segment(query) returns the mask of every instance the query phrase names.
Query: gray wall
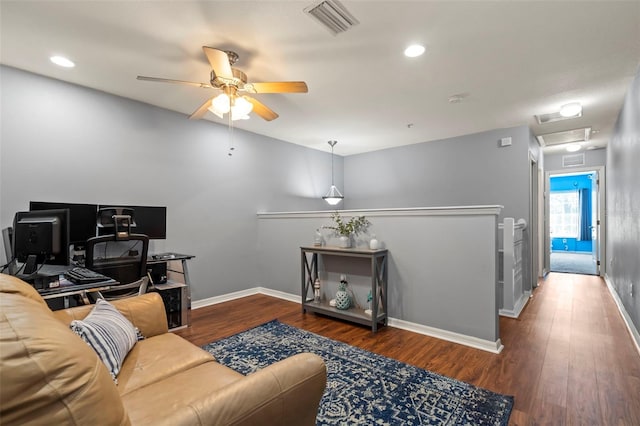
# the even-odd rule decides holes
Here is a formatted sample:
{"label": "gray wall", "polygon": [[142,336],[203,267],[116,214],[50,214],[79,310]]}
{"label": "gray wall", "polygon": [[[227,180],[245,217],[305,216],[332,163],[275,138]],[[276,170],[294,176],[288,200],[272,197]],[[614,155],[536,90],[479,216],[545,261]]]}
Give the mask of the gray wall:
{"label": "gray wall", "polygon": [[[562,156],[567,155],[576,154],[574,153],[561,152],[563,153],[544,154],[545,171],[557,171],[561,170],[564,172],[571,172],[571,169],[576,167],[562,167]],[[584,151],[585,156],[585,165],[579,167],[585,167],[606,166],[606,149],[597,149]]]}
{"label": "gray wall", "polygon": [[[504,205],[499,221],[506,217],[523,218],[530,224],[529,167],[529,152],[542,163],[539,149],[528,127],[521,126],[513,128],[498,129],[485,132],[350,156],[344,158],[345,209],[479,205]],[[529,227],[524,236],[523,259],[523,277],[529,277],[524,289],[532,289]],[[506,137],[512,137],[512,146],[499,147],[500,139]]]}
{"label": "gray wall", "polygon": [[[607,275],[635,326],[636,330],[640,330],[640,185],[640,70],[639,70],[626,96],[625,102],[617,121],[613,137],[608,145],[606,175],[607,234],[606,249]],[[633,295],[630,289],[633,284]]]}
{"label": "gray wall", "polygon": [[[498,206],[493,206],[482,209],[425,209],[405,211],[369,210],[364,211],[350,210],[343,213],[345,218],[364,214],[371,222],[367,234],[356,237],[356,247],[367,248],[372,233],[389,249],[388,270],[388,310],[391,318],[479,339],[488,347],[499,339],[496,285],[496,239]],[[261,265],[260,282],[263,287],[298,295],[301,288],[300,245],[312,246],[315,229],[323,225],[332,225],[328,214],[306,212],[277,215],[261,215],[259,222],[259,257]],[[347,273],[349,285],[361,306],[365,306],[367,293],[371,286],[371,270],[369,264],[350,259],[323,256],[325,274],[320,276],[327,300],[335,297],[340,274]],[[328,245],[337,246],[337,240],[328,229],[323,231]]]}
{"label": "gray wall", "polygon": [[[504,206],[502,217],[528,218],[528,168],[529,129],[523,126],[506,129],[499,129],[486,132],[349,156],[344,159],[345,177],[345,209],[449,206],[499,204]],[[514,139],[511,147],[498,147],[499,139],[510,136]]]}
{"label": "gray wall", "polygon": [[[190,265],[194,300],[215,296],[254,287],[259,280],[256,263],[257,211],[320,210],[328,209],[321,199],[331,183],[330,154],[313,150],[235,129],[235,155],[228,157],[228,128],[206,121],[189,121],[184,115],[3,66],[0,70],[1,131],[0,155],[0,228],[10,226],[16,211],[27,210],[29,200],[168,206],[167,240],[152,242],[156,251],[169,250],[197,255]],[[342,158],[336,155],[336,184],[342,188]],[[4,261],[4,250],[0,246],[0,258]]]}

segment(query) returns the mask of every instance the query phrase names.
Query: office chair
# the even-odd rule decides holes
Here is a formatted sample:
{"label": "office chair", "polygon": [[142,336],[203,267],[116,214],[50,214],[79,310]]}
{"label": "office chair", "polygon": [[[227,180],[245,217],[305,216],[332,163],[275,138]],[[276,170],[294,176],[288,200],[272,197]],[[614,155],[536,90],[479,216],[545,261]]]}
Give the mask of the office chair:
{"label": "office chair", "polygon": [[[148,281],[146,265],[148,252],[149,240],[147,235],[130,233],[131,217],[124,215],[114,215],[114,233],[95,237],[88,239],[85,246],[86,252],[85,267],[89,269],[107,276],[121,283],[106,291],[100,292],[98,296],[109,300],[117,299],[145,293],[148,285]],[[124,224],[126,228],[122,231],[119,227]]]}

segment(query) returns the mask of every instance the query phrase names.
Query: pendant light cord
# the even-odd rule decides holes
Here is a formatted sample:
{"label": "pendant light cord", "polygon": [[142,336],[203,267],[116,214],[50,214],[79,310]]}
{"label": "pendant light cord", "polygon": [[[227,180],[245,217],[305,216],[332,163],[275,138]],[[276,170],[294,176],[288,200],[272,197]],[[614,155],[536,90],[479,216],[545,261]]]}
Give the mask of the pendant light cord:
{"label": "pendant light cord", "polygon": [[334,149],[333,145],[331,146],[332,150],[332,158],[331,156],[332,164],[332,186],[334,186]]}
{"label": "pendant light cord", "polygon": [[331,147],[331,151],[332,157],[331,155],[332,168],[331,166],[332,172],[332,186],[334,186],[334,147],[336,143],[337,145],[337,141],[333,140],[331,140],[327,142]]}

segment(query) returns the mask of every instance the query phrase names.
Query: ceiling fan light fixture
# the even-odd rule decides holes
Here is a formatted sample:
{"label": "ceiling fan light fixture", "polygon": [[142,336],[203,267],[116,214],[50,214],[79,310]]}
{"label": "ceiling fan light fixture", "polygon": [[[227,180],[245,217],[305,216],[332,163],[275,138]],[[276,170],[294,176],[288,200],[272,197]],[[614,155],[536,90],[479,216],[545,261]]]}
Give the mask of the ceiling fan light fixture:
{"label": "ceiling fan light fixture", "polygon": [[253,104],[243,97],[231,97],[224,93],[212,98],[211,105],[208,109],[213,113],[220,118],[223,118],[224,114],[231,113],[231,117],[232,121],[249,119],[249,114],[253,109]]}
{"label": "ceiling fan light fixture", "polygon": [[244,120],[249,119],[249,114],[253,108],[253,104],[248,101],[243,97],[236,97],[234,104],[231,108],[231,117],[233,121],[242,119]]}
{"label": "ceiling fan light fixture", "polygon": [[580,103],[578,102],[575,102],[563,105],[562,105],[559,111],[560,115],[565,118],[581,116],[582,111],[582,107]]}
{"label": "ceiling fan light fixture", "polygon": [[223,93],[212,99],[211,106],[209,109],[211,111],[215,114],[220,116],[220,115],[228,113],[230,110],[230,99],[228,95]]}

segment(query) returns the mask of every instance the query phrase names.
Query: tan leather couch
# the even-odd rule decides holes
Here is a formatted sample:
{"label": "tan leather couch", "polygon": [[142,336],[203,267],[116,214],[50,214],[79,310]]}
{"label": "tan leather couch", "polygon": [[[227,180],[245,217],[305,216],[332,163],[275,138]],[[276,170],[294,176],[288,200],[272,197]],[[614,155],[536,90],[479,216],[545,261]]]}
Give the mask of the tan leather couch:
{"label": "tan leather couch", "polygon": [[241,425],[315,425],[318,405],[326,384],[326,370],[322,359],[313,354],[299,354],[265,368],[251,375],[244,376],[216,362],[210,354],[167,330],[167,323],[163,303],[158,294],[153,293],[112,302],[147,338],[136,344],[125,360],[116,385],[94,350],[68,328],[70,320],[85,318],[92,306],[85,306],[52,312],[37,292],[31,286],[16,278],[0,273],[0,425],[48,424],[53,425],[202,425],[226,424]]}

